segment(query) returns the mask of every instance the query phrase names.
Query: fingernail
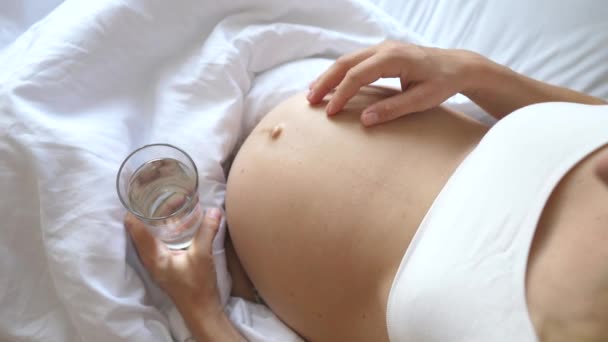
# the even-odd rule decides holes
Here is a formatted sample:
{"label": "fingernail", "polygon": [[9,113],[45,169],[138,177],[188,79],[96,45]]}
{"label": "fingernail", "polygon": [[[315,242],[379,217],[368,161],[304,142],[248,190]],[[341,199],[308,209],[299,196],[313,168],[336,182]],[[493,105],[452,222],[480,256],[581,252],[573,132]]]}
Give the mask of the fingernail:
{"label": "fingernail", "polygon": [[307,99],[310,101],[312,101],[312,100],[314,96],[314,90],[310,90],[307,95]]}
{"label": "fingernail", "polygon": [[330,102],[327,106],[326,108],[326,112],[328,115],[332,115],[335,114],[335,106],[334,104]]}
{"label": "fingernail", "polygon": [[378,122],[379,118],[378,113],[374,111],[370,111],[362,114],[362,121],[364,124],[365,125],[372,125]]}
{"label": "fingernail", "polygon": [[207,214],[208,217],[213,219],[218,220],[221,218],[221,211],[217,208],[210,208]]}

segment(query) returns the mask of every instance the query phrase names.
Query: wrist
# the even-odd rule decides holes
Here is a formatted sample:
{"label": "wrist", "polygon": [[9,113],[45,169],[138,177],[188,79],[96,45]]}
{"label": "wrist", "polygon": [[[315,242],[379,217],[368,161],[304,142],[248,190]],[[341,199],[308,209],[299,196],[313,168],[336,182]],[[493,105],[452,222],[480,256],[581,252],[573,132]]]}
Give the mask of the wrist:
{"label": "wrist", "polygon": [[475,52],[464,50],[457,50],[458,58],[460,60],[461,68],[461,87],[459,92],[470,98],[487,88],[492,86],[501,75],[510,70],[507,68],[494,62],[487,58]]}
{"label": "wrist", "polygon": [[186,324],[196,341],[230,341],[239,342],[245,340],[235,328],[225,313],[221,306],[215,306],[205,307],[189,305],[183,309],[179,307],[178,308],[183,317]]}
{"label": "wrist", "polygon": [[207,308],[199,311],[196,317],[196,324],[200,333],[208,338],[217,334],[225,329],[226,325],[230,323],[223,309],[217,308],[212,308],[215,310],[210,310]]}
{"label": "wrist", "polygon": [[203,301],[196,298],[192,297],[190,298],[182,298],[176,301],[176,298],[172,298],[175,305],[178,310],[182,315],[185,320],[199,321],[206,317],[214,318],[214,317],[222,315],[224,313],[223,308],[219,301]]}

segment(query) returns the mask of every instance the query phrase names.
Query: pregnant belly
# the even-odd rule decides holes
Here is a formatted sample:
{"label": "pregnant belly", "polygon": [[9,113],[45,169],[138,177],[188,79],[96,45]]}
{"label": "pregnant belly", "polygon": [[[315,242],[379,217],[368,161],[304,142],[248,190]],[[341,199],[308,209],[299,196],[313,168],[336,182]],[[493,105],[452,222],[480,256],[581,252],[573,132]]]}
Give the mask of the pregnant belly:
{"label": "pregnant belly", "polygon": [[440,108],[408,116],[388,124],[366,129],[359,122],[359,114],[369,104],[394,93],[385,89],[365,88],[349,104],[342,114],[328,119],[322,109],[309,106],[302,95],[295,96],[278,106],[261,121],[242,146],[230,170],[226,201],[229,229],[237,254],[250,278],[271,309],[286,323],[306,339],[313,341],[387,341],[385,322],[386,302],[391,283],[403,255],[422,218],[453,171],[484,134],[484,127],[462,116]]}

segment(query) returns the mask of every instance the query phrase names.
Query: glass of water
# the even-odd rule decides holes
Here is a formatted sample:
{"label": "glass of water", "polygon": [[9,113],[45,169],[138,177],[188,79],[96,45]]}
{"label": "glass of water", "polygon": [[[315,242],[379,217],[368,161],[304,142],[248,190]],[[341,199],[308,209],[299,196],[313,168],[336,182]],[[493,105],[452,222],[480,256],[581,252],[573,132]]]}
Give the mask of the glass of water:
{"label": "glass of water", "polygon": [[120,200],[127,210],[140,219],[154,236],[163,242],[171,249],[184,249],[189,247],[202,221],[203,215],[202,209],[199,203],[198,188],[198,172],[195,164],[189,155],[177,147],[167,144],[152,144],[141,147],[130,154],[123,162],[119,169],[116,182],[117,190]]}

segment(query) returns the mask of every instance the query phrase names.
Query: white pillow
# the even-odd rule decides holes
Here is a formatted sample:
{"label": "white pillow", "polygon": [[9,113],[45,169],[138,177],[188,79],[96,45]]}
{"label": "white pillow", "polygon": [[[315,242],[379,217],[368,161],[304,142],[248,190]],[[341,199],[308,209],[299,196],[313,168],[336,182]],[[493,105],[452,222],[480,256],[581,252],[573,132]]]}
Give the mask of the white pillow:
{"label": "white pillow", "polygon": [[600,0],[514,0],[510,1],[492,0],[431,0],[419,1],[387,0],[370,0],[390,14],[400,22],[434,44],[443,47],[469,49],[480,53],[519,72],[543,81],[581,91],[608,100],[608,2]]}

